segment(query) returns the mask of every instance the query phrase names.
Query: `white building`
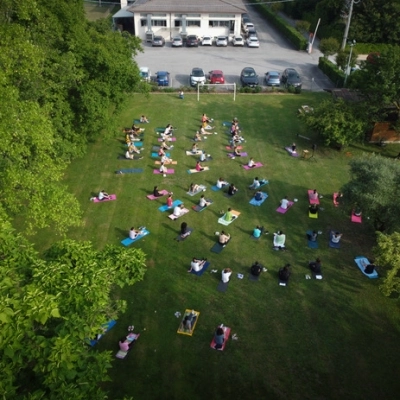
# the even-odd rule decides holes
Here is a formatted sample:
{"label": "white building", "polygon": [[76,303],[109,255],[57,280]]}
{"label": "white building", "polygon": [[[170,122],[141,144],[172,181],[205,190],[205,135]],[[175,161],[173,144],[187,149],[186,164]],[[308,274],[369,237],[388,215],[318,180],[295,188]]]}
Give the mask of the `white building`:
{"label": "white building", "polygon": [[247,12],[241,0],[234,0],[227,2],[220,0],[137,0],[133,3],[124,7],[113,16],[114,25],[116,29],[126,30],[142,39],[144,41],[150,41],[153,35],[161,35],[167,40],[175,36],[180,35],[183,37],[192,34],[199,36],[209,35],[213,37],[222,35],[226,36],[239,35],[241,31],[241,15]]}

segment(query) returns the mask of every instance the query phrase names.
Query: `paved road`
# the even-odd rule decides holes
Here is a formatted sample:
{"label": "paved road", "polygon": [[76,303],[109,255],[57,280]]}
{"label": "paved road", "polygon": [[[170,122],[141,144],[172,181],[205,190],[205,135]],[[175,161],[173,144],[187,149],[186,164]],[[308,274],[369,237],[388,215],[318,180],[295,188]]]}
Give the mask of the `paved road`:
{"label": "paved road", "polygon": [[150,68],[153,74],[159,70],[165,70],[170,73],[173,87],[189,86],[189,75],[193,67],[202,67],[206,73],[214,69],[221,69],[224,73],[227,83],[239,83],[240,71],[247,66],[252,66],[259,75],[261,85],[265,73],[272,70],[281,71],[288,67],[295,67],[303,79],[303,90],[321,91],[327,88],[333,88],[333,84],[318,68],[318,58],[323,55],[316,49],[310,54],[304,51],[298,51],[293,49],[290,43],[285,40],[278,32],[259,16],[252,8],[248,7],[248,12],[258,32],[260,43],[260,48],[234,47],[230,45],[226,47],[211,47],[185,48],[172,48],[169,42],[162,48],[153,48],[149,43],[144,43],[144,53],[140,53],[136,58],[139,67],[146,66]]}

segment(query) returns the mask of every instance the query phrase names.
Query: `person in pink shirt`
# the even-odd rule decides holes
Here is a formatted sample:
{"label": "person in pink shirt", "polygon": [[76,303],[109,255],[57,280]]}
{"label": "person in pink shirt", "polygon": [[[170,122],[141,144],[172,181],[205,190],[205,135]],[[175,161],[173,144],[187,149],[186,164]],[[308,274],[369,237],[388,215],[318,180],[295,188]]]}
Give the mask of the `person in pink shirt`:
{"label": "person in pink shirt", "polygon": [[120,350],[123,351],[127,351],[125,352],[129,351],[129,343],[128,341],[124,341],[124,342],[119,341]]}
{"label": "person in pink shirt", "polygon": [[197,160],[195,169],[198,171],[203,171],[204,169],[201,165],[199,160],[198,162]]}
{"label": "person in pink shirt", "polygon": [[168,207],[171,208],[173,203],[172,194],[174,193],[170,192],[172,193],[169,193],[166,204],[167,204]]}

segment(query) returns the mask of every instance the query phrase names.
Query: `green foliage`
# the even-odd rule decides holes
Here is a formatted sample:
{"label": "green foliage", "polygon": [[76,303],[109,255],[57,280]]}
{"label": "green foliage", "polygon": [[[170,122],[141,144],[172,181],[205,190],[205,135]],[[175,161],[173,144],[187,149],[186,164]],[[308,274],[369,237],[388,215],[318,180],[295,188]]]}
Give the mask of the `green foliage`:
{"label": "green foliage", "polygon": [[400,278],[399,274],[400,270],[400,233],[395,232],[390,235],[387,235],[377,231],[377,244],[374,249],[374,253],[376,257],[376,263],[381,269],[385,269],[387,272],[382,284],[380,286],[382,293],[386,296],[390,296],[394,294],[399,298],[400,292]]}
{"label": "green foliage", "polygon": [[400,213],[400,204],[397,200],[400,195],[400,164],[395,160],[372,154],[353,159],[350,162],[351,180],[343,187],[343,191],[347,204],[352,205],[357,204],[363,211],[363,215],[368,215],[374,226],[375,230],[391,232],[396,230],[400,230],[400,222],[398,216]]}
{"label": "green foliage", "polygon": [[380,53],[385,51],[389,49],[393,46],[396,47],[400,47],[398,46],[381,43],[361,43],[357,42],[357,49],[359,54]]}
{"label": "green foliage", "polygon": [[333,63],[328,59],[324,57],[320,57],[318,66],[324,74],[328,76],[335,85],[337,87],[343,87],[345,76],[343,72],[338,68],[336,64]]}
{"label": "green foliage", "polygon": [[14,231],[1,212],[0,223],[0,324],[0,390],[5,398],[15,398],[17,392],[24,398],[49,398],[100,399],[105,397],[97,384],[106,380],[111,358],[109,352],[92,352],[85,343],[101,331],[101,325],[117,316],[118,312],[125,310],[125,302],[110,297],[114,286],[132,285],[143,278],[145,270],[145,255],[139,250],[108,246],[101,252],[95,251],[90,243],[68,240],[54,244],[47,253],[45,260],[40,259],[30,243]]}
{"label": "green foliage", "polygon": [[319,133],[323,139],[326,145],[335,144],[341,147],[346,146],[351,143],[359,142],[363,136],[365,130],[366,124],[363,117],[358,115],[358,111],[355,105],[341,100],[335,101],[331,99],[323,102],[315,108],[314,106],[314,111],[310,113],[300,113],[299,117],[303,119],[308,127]]}
{"label": "green foliage", "polygon": [[306,50],[307,46],[307,41],[302,34],[298,32],[295,28],[290,25],[283,19],[274,13],[268,5],[262,4],[257,4],[255,7],[260,13],[263,16],[279,30],[284,37],[291,42],[294,47],[298,50]]}
{"label": "green foliage", "polygon": [[328,38],[324,39],[321,39],[319,47],[320,51],[324,54],[324,58],[332,55],[338,52],[340,45],[337,39],[333,38]]}
{"label": "green foliage", "polygon": [[[354,47],[353,47],[352,51],[348,48],[347,49],[338,51],[338,52],[336,56],[336,63],[339,68],[343,71],[345,71],[348,64],[349,63],[349,68],[350,67],[355,67],[358,55],[358,54]],[[349,62],[350,52],[351,51],[351,55],[350,64]]]}
{"label": "green foliage", "polygon": [[295,26],[297,30],[301,33],[308,33],[310,29],[310,22],[302,20],[298,20],[295,22]]}

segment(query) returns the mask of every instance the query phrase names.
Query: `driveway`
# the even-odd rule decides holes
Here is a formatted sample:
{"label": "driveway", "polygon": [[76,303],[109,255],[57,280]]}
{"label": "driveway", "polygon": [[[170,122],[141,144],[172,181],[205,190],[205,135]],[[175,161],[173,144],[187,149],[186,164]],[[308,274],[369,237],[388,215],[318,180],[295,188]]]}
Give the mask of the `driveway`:
{"label": "driveway", "polygon": [[212,47],[185,48],[172,48],[169,39],[164,48],[154,48],[148,43],[143,43],[144,53],[139,53],[136,57],[136,61],[139,67],[145,66],[150,68],[153,74],[159,70],[167,70],[171,76],[171,85],[176,88],[189,85],[189,75],[193,67],[202,67],[206,73],[214,69],[219,69],[224,72],[226,83],[240,83],[239,77],[242,69],[247,66],[253,67],[259,75],[260,84],[265,85],[263,81],[265,72],[274,70],[282,72],[285,68],[290,67],[296,68],[302,78],[304,90],[321,91],[325,89],[335,87],[332,83],[318,68],[318,58],[323,55],[316,49],[310,54],[304,51],[298,51],[293,49],[290,43],[285,40],[277,31],[258,15],[251,7],[247,7],[248,13],[257,30],[260,42],[260,48],[234,47],[230,44],[226,47],[216,47],[214,43]]}

